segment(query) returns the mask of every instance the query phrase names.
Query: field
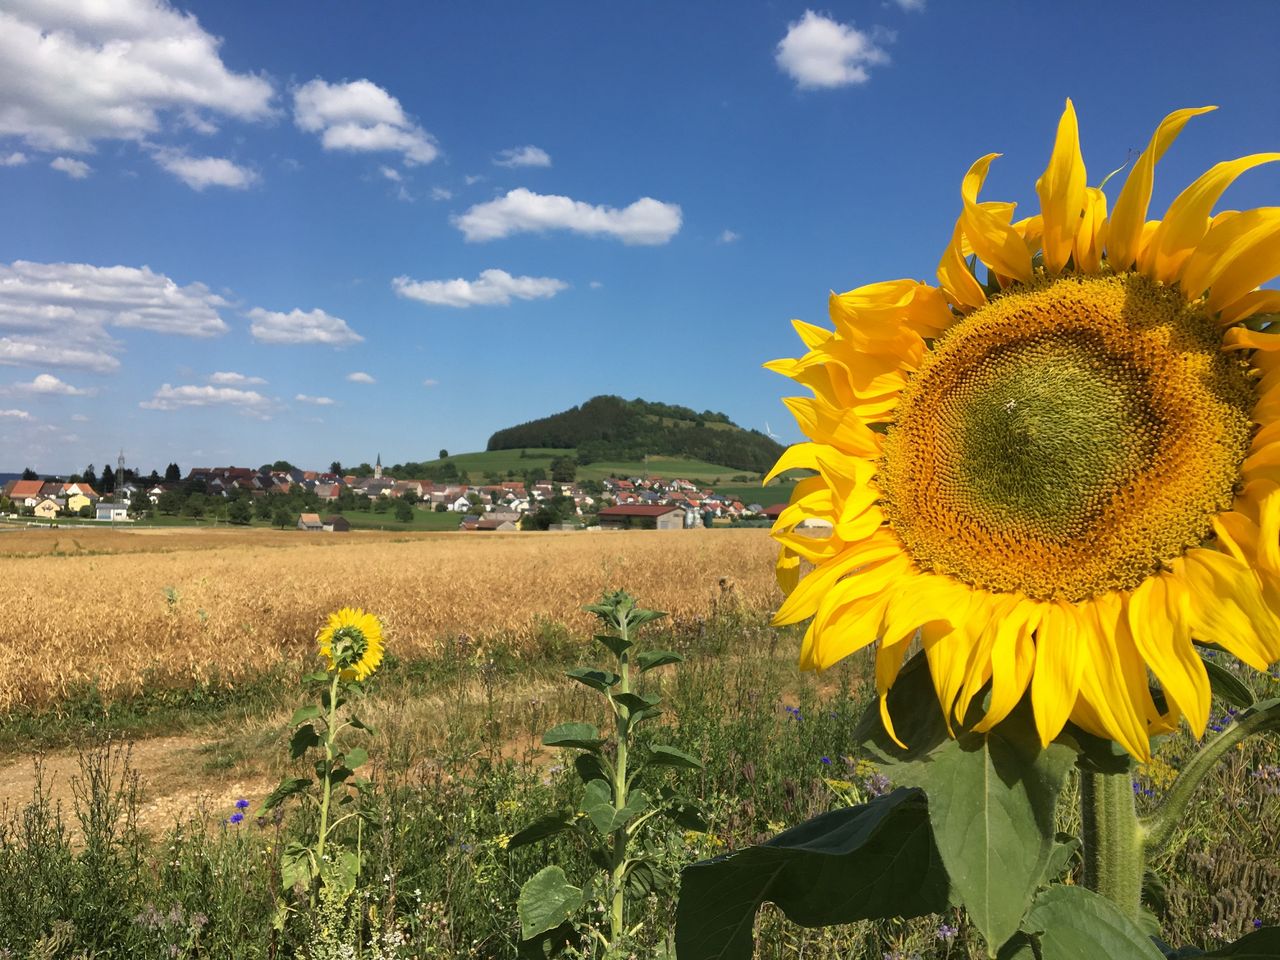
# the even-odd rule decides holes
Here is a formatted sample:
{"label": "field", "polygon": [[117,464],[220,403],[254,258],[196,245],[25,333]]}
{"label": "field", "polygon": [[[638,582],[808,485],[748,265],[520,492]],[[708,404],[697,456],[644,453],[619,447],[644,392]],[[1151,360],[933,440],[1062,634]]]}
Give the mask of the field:
{"label": "field", "polygon": [[[612,476],[624,477],[657,475],[666,478],[680,478],[709,483],[728,482],[735,476],[757,477],[751,472],[697,460],[665,456],[652,456],[646,461],[601,461],[578,466],[577,479],[600,480]],[[575,454],[573,449],[530,448],[521,456],[522,450],[499,450],[452,455],[447,459],[469,474],[474,484],[491,474],[505,478],[509,470],[518,476],[533,468],[549,470],[552,458]],[[431,461],[430,465],[437,466],[445,461]]]}
{"label": "field", "polygon": [[589,619],[576,609],[608,588],[624,586],[683,620],[705,615],[725,579],[760,609],[774,601],[769,540],[762,530],[391,537],[369,534],[303,536],[293,531],[116,531],[59,529],[0,533],[0,552],[46,554],[8,564],[12,586],[0,599],[0,622],[5,624],[8,654],[0,663],[0,710],[46,705],[92,682],[107,698],[139,691],[143,685],[238,679],[300,658],[326,612],[345,605],[365,607],[382,617],[402,656],[430,656],[457,633],[522,638],[545,621],[583,632]]}
{"label": "field", "polygon": [[[853,728],[873,697],[871,660],[859,655],[818,676],[796,672],[799,630],[767,627],[768,612],[778,601],[769,539],[763,530],[491,535],[357,533],[331,537],[256,529],[76,530],[5,530],[0,539],[9,585],[0,604],[7,653],[0,674],[0,957],[336,957],[505,960],[516,955],[520,927],[515,906],[521,884],[551,859],[579,883],[593,867],[570,840],[509,851],[506,840],[536,817],[575,802],[581,787],[564,754],[540,746],[542,731],[566,720],[607,721],[595,693],[564,678],[567,667],[602,662],[583,604],[620,585],[673,616],[647,629],[646,647],[678,650],[688,661],[644,676],[644,691],[665,699],[653,734],[702,760],[703,770],[680,775],[707,815],[706,831],[655,827],[650,853],[673,877],[687,863],[760,842],[780,829],[890,786],[860,755]],[[307,769],[287,756],[292,714],[303,701],[299,675],[316,663],[312,638],[327,611],[344,604],[365,606],[385,620],[388,658],[360,702],[360,714],[377,732],[362,737],[370,756],[369,831],[342,835],[350,849],[362,842],[364,862],[350,912],[277,915],[280,851],[315,828],[314,816],[294,805],[284,817],[254,815],[275,782]],[[1167,853],[1154,863],[1153,900],[1169,940],[1210,946],[1280,918],[1280,750],[1274,738],[1254,738],[1220,764]],[[963,912],[806,931],[766,906],[756,928],[759,960],[974,960],[986,954]],[[674,891],[655,890],[634,900],[631,957],[670,957]],[[1140,808],[1157,803],[1196,745],[1184,732],[1167,740],[1157,762],[1133,772]],[[1275,696],[1277,678],[1240,673],[1259,696]],[[1062,809],[1060,828],[1075,829],[1071,809]],[[250,816],[233,822],[242,798]],[[1078,859],[1066,871],[1079,882]]]}

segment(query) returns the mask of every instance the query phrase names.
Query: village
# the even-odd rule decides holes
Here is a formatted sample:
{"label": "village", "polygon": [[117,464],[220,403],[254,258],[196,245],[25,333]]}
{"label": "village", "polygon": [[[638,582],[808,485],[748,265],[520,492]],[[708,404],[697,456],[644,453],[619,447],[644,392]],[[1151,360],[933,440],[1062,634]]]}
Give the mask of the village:
{"label": "village", "polygon": [[478,484],[460,481],[405,479],[385,474],[379,459],[370,476],[304,470],[237,467],[196,467],[182,478],[138,477],[121,465],[112,478],[122,478],[104,493],[83,479],[15,479],[0,487],[0,512],[35,522],[72,518],[111,523],[134,523],[159,514],[200,518],[222,501],[229,522],[249,523],[254,518],[309,532],[348,532],[353,526],[344,514],[353,511],[392,512],[396,519],[408,523],[418,510],[457,516],[457,530],[507,532],[523,529],[561,530],[598,529],[687,529],[776,519],[783,506],[748,503],[685,479],[659,477],[609,477],[599,481],[509,480]]}

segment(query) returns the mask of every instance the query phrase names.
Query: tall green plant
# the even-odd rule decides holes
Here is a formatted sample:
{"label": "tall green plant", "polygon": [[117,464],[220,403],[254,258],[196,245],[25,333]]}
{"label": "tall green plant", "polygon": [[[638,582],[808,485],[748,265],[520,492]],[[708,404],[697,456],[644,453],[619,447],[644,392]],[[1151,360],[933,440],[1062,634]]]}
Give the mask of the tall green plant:
{"label": "tall green plant", "polygon": [[667,614],[641,608],[627,592],[605,593],[600,602],[583,608],[597,616],[607,631],[594,637],[613,657],[611,668],[581,667],[568,671],[568,677],[602,694],[613,717],[612,736],[585,722],[563,723],[547,731],[542,741],[545,746],[577,751],[574,767],[584,787],[577,810],[561,810],[540,818],[509,840],[508,849],[539,841],[569,830],[585,845],[597,871],[575,886],[559,865],[549,865],[523,885],[517,902],[526,954],[549,957],[580,937],[580,918],[586,903],[600,902],[608,918],[605,930],[587,923],[586,932],[608,957],[621,950],[637,930],[628,923],[628,900],[671,888],[675,878],[664,874],[647,831],[662,820],[684,829],[702,830],[707,827],[697,806],[668,783],[670,771],[702,769],[701,761],[680,749],[637,737],[637,727],[661,713],[661,697],[638,690],[637,679],[657,667],[679,663],[684,658],[669,650],[639,651],[635,637],[637,629]]}

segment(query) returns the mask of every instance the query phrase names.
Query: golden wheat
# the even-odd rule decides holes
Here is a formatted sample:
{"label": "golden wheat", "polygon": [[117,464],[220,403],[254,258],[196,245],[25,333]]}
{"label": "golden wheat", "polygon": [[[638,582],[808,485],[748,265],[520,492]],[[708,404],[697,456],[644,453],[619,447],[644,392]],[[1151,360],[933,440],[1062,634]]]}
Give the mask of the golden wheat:
{"label": "golden wheat", "polygon": [[[578,609],[607,589],[626,588],[648,605],[684,619],[706,615],[726,594],[745,606],[762,610],[780,599],[772,578],[771,544],[764,530],[535,534],[452,534],[418,537],[370,534],[337,535],[266,532],[158,532],[77,531],[73,534],[50,530],[45,541],[0,539],[6,588],[0,595],[0,711],[52,704],[80,685],[93,680],[109,698],[139,691],[145,683],[191,683],[215,677],[232,680],[306,657],[325,613],[344,605],[364,607],[384,620],[390,651],[401,657],[430,656],[459,632],[482,638],[501,635],[511,643],[533,636],[539,623],[552,620],[586,636],[591,618]],[[61,533],[63,542],[55,556],[48,539]]]}

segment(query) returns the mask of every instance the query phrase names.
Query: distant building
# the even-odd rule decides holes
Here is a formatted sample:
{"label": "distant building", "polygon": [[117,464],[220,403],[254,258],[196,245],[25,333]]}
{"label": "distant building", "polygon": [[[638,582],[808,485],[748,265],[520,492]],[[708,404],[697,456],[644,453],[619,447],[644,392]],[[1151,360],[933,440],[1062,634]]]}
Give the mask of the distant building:
{"label": "distant building", "polygon": [[351,528],[350,522],[344,517],[340,515],[334,515],[324,518],[322,525],[325,532],[349,532]]}
{"label": "distant building", "polygon": [[319,532],[323,531],[324,527],[319,515],[315,513],[301,513],[297,526],[297,529],[306,531]]}
{"label": "distant building", "polygon": [[475,529],[479,531],[514,532],[518,530],[517,522],[507,517],[491,516],[487,516],[479,519],[476,523]]}
{"label": "distant building", "polygon": [[602,508],[599,514],[601,527],[605,529],[644,529],[677,530],[683,529],[685,524],[685,511],[681,506],[669,505],[636,504]]}
{"label": "distant building", "polygon": [[100,501],[96,506],[95,515],[96,520],[113,522],[126,521],[128,518],[126,505],[115,502]]}
{"label": "distant building", "polygon": [[769,505],[763,509],[763,515],[772,520],[776,520],[781,513],[787,508],[788,504],[782,503]]}
{"label": "distant building", "polygon": [[61,509],[65,507],[65,501],[60,498],[46,497],[36,503],[34,510],[35,516],[45,519],[52,519],[56,517]]}

